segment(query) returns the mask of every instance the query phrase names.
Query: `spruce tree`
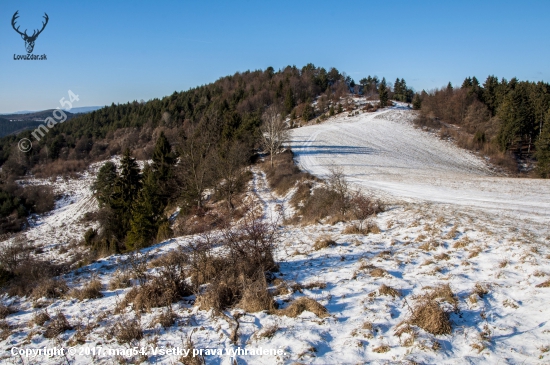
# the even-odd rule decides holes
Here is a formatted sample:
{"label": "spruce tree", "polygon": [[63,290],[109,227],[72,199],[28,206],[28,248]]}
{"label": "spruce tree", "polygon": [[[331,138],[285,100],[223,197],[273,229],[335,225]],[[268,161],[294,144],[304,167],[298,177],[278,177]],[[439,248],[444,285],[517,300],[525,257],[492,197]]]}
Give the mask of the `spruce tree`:
{"label": "spruce tree", "polygon": [[114,192],[114,188],[117,177],[117,171],[116,166],[112,161],[108,161],[101,167],[99,171],[96,179],[92,186],[92,190],[94,191],[95,195],[100,207],[107,206],[111,207]]}
{"label": "spruce tree", "polygon": [[130,223],[132,206],[138,195],[141,185],[141,178],[142,178],[139,167],[135,159],[131,157],[130,150],[126,149],[121,160],[120,174],[116,180],[113,191],[112,207],[116,217],[119,222],[119,231],[117,235],[119,238],[123,238],[130,228]]}
{"label": "spruce tree", "polygon": [[154,172],[150,165],[145,165],[143,172],[143,185],[132,205],[131,216],[129,223],[129,231],[126,238],[126,249],[131,250],[146,247],[152,244],[162,220],[162,213],[165,207],[158,194],[158,182]]}
{"label": "spruce tree", "polygon": [[380,107],[383,108],[387,106],[388,98],[388,91],[385,78],[383,78],[382,81],[381,81],[378,89],[380,102]]}

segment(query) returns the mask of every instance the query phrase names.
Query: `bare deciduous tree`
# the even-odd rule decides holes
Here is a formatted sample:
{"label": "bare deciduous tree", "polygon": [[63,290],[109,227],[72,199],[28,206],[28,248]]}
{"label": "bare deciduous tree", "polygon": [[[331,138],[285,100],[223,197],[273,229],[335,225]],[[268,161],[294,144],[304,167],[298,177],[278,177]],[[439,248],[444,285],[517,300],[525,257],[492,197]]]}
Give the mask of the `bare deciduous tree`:
{"label": "bare deciduous tree", "polygon": [[289,136],[288,130],[286,122],[282,120],[281,116],[276,107],[272,104],[266,111],[262,117],[263,123],[261,127],[261,142],[262,146],[270,155],[271,168],[273,165],[273,156],[282,146],[284,142],[288,140]]}

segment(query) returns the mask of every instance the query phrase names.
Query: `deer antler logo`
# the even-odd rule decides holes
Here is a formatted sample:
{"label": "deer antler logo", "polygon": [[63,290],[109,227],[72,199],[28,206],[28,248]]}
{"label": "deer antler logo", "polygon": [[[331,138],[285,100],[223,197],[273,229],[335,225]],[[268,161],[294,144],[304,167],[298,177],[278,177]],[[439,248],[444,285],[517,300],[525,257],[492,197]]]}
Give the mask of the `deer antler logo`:
{"label": "deer antler logo", "polygon": [[35,42],[40,33],[43,31],[47,24],[49,19],[48,15],[45,13],[43,25],[41,30],[35,30],[31,36],[27,35],[27,29],[23,33],[19,30],[19,26],[16,27],[16,21],[18,17],[19,19],[18,11],[16,11],[12,18],[12,26],[15,31],[20,34],[22,38],[25,42],[25,46],[28,54],[32,53],[34,48]]}

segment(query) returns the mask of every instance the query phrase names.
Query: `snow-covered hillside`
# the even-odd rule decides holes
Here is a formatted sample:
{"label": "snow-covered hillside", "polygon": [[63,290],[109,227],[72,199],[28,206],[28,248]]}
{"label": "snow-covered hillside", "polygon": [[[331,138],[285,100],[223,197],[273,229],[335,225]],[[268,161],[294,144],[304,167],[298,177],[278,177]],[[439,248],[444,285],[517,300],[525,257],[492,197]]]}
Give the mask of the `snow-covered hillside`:
{"label": "snow-covered hillside", "polygon": [[[129,255],[112,255],[64,276],[70,288],[81,287],[95,277],[101,281],[103,297],[81,301],[70,297],[58,299],[1,298],[1,303],[18,311],[8,315],[0,328],[0,363],[51,364],[104,364],[145,361],[161,364],[174,364],[182,360],[181,355],[153,354],[151,348],[184,347],[190,337],[196,349],[223,350],[223,354],[205,355],[206,364],[520,364],[548,364],[550,348],[550,288],[539,284],[548,282],[550,271],[550,185],[544,180],[513,179],[496,175],[481,159],[410,125],[412,111],[395,108],[372,114],[361,114],[351,117],[337,116],[324,123],[293,130],[293,149],[301,166],[316,175],[326,175],[330,167],[341,167],[350,181],[390,202],[387,210],[371,220],[380,232],[366,235],[344,233],[348,223],[283,226],[281,221],[294,213],[288,202],[296,188],[282,198],[272,192],[262,171],[255,165],[249,193],[268,222],[278,222],[280,237],[276,255],[280,270],[270,287],[278,304],[284,308],[295,298],[309,297],[325,307],[329,315],[304,311],[296,317],[264,312],[248,313],[237,307],[225,312],[230,316],[240,315],[236,342],[232,341],[234,324],[228,317],[199,309],[192,296],[172,305],[177,322],[165,329],[154,321],[165,309],[157,308],[142,314],[114,310],[130,288],[109,290],[109,284]],[[95,209],[88,187],[93,180],[96,167],[79,179],[54,182],[56,189],[66,191],[66,196],[53,213],[40,219],[26,234],[49,257],[65,258],[59,251],[60,247],[80,238],[90,223],[81,222],[84,213]],[[453,294],[452,333],[435,335],[408,324],[413,310],[428,293],[447,285]],[[45,310],[52,316],[63,312],[72,328],[51,339],[46,338],[44,327],[35,323],[35,316]],[[145,336],[133,344],[119,344],[113,334],[115,325],[138,316]],[[185,248],[198,237],[183,235],[144,250],[153,259],[178,248]],[[12,349],[36,349],[55,346],[73,350],[68,355],[49,358],[41,355],[31,358],[12,354]],[[238,348],[280,350],[278,355],[229,355],[227,349],[234,351]],[[147,356],[134,356],[130,351],[134,347],[149,349]],[[315,242],[322,239],[334,241],[333,245],[316,249]],[[101,348],[102,352],[94,356],[85,349]],[[107,350],[129,351],[117,357]]]}
{"label": "snow-covered hillside", "polygon": [[405,107],[399,106],[375,113],[365,113],[351,117],[343,115],[334,118],[328,122],[292,130],[292,146],[297,161],[302,168],[317,176],[326,176],[330,167],[340,167],[352,183],[364,188],[387,193],[387,197],[397,197],[410,201],[420,200],[441,203],[447,203],[512,215],[546,222],[550,214],[550,180],[520,179],[497,176],[482,158],[455,146],[452,142],[439,139],[430,134],[414,128],[410,122],[415,113]]}

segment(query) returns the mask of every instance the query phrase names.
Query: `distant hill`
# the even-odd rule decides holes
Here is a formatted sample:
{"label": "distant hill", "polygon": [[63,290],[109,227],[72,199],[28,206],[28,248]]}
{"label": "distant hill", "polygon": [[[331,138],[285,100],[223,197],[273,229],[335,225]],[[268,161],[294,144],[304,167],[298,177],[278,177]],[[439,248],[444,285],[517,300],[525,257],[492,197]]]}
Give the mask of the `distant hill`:
{"label": "distant hill", "polygon": [[[70,112],[73,114],[77,114],[88,113],[103,108],[103,106],[86,106],[84,107],[76,107],[71,109]],[[11,113],[0,113],[1,118],[7,118],[7,116],[22,115],[26,115],[45,112],[45,111],[49,111],[51,110],[39,111],[31,111],[28,110],[24,111],[19,111]]]}
{"label": "distant hill", "polygon": [[[46,118],[52,117],[54,109],[18,114],[14,114],[2,115],[0,119],[0,137],[3,137],[12,134],[21,132],[30,129],[35,128],[42,123],[43,123]],[[74,118],[77,114],[65,111],[68,120]]]}

